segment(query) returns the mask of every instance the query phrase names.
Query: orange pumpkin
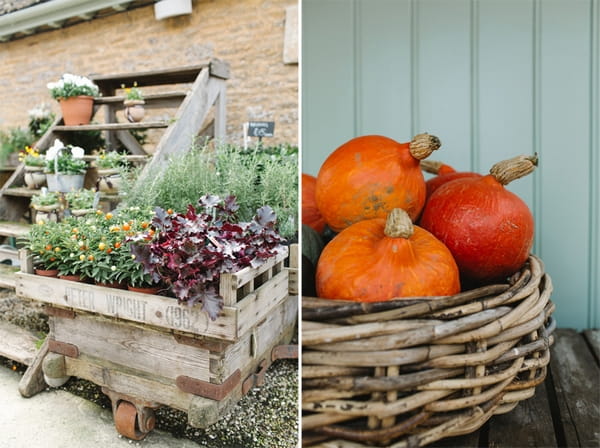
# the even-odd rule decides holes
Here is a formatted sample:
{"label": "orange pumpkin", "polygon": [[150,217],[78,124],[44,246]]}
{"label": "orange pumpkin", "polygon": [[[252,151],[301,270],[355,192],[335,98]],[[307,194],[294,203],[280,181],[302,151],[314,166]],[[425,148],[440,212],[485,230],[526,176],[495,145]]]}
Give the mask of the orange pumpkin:
{"label": "orange pumpkin", "polygon": [[424,205],[426,194],[425,180],[418,163],[441,145],[437,137],[426,134],[418,134],[410,143],[399,143],[392,139],[383,136],[373,135],[357,137],[338,147],[324,162],[317,176],[316,189],[316,204],[331,229],[338,232],[352,224],[367,219],[380,218],[384,219],[394,208],[401,208],[407,211],[413,221],[418,217]]}
{"label": "orange pumpkin", "polygon": [[420,163],[422,170],[428,173],[437,175],[431,178],[426,181],[426,197],[429,198],[435,190],[445,183],[455,179],[466,177],[481,177],[480,174],[473,172],[465,172],[457,171],[451,166],[439,161],[422,160]]}
{"label": "orange pumpkin", "polygon": [[316,177],[303,173],[302,176],[302,223],[307,225],[320,234],[324,231],[326,223],[316,204],[315,197]]}
{"label": "orange pumpkin", "polygon": [[503,281],[521,268],[528,258],[533,245],[534,229],[534,218],[526,203],[515,194],[506,189],[505,185],[532,172],[537,164],[537,156],[519,156],[494,164],[487,176],[465,177],[448,182],[439,187],[428,200],[419,224],[445,243],[456,260],[464,280],[473,284]]}
{"label": "orange pumpkin", "polygon": [[316,280],[317,293],[319,297],[365,302],[386,301],[394,298],[416,296],[437,296],[452,295],[460,292],[460,285],[458,268],[451,254],[444,244],[424,229],[413,225],[408,214],[400,209],[395,209],[384,219],[365,220],[352,225],[341,232],[324,248],[317,265]]}

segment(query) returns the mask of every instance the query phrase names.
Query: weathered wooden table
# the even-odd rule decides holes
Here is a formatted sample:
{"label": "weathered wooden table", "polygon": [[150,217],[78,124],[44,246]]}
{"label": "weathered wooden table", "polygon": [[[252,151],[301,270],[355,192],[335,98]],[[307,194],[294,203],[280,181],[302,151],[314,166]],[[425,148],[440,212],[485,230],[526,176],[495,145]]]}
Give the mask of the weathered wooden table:
{"label": "weathered wooden table", "polygon": [[600,330],[589,330],[582,333],[567,329],[555,330],[555,342],[551,350],[551,361],[545,382],[538,386],[534,397],[523,401],[513,410],[506,414],[493,416],[480,430],[468,435],[446,439],[430,446],[441,447],[511,447],[600,447]]}

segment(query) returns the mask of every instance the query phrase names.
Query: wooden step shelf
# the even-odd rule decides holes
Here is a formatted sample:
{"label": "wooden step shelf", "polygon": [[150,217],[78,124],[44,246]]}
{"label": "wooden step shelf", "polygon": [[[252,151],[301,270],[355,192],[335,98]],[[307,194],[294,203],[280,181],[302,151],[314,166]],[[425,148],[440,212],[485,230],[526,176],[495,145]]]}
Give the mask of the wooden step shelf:
{"label": "wooden step shelf", "polygon": [[0,236],[11,237],[17,238],[24,235],[28,233],[31,226],[29,224],[14,222],[0,221]]}
{"label": "wooden step shelf", "polygon": [[[6,189],[2,194],[6,196],[21,197],[27,197],[29,198],[41,193],[41,190],[32,189],[25,187],[13,187]],[[109,194],[100,192],[100,199],[114,200],[118,199],[118,194]],[[0,221],[0,235],[2,235],[2,227]]]}
{"label": "wooden step shelf", "polygon": [[21,269],[17,266],[12,266],[4,264],[0,264],[0,288],[15,289],[16,285],[16,278],[15,274]]}
{"label": "wooden step shelf", "polygon": [[75,131],[84,131],[107,130],[111,131],[122,130],[133,130],[155,128],[165,128],[169,126],[169,123],[165,121],[157,121],[155,122],[122,123],[105,123],[99,124],[77,125],[70,126],[60,125],[55,126],[53,130],[56,132]]}
{"label": "wooden step shelf", "polygon": [[[186,96],[188,92],[184,91],[174,91],[170,92],[166,92],[149,94],[144,94],[145,108],[147,109],[158,108],[173,107],[179,105]],[[126,98],[123,96],[108,96],[104,97],[98,97],[94,98],[94,105],[122,105]]]}
{"label": "wooden step shelf", "polygon": [[37,337],[32,333],[20,327],[5,321],[0,320],[0,340],[2,340],[2,344],[0,344],[0,355],[7,358],[26,365],[32,364],[37,352],[36,346],[37,342]]}
{"label": "wooden step shelf", "polygon": [[97,84],[102,92],[120,89],[122,84],[130,88],[135,82],[140,87],[173,84],[190,83],[195,81],[201,71],[208,68],[210,76],[223,79],[229,79],[229,68],[228,64],[222,61],[213,59],[214,60],[204,61],[194,65],[156,70],[145,72],[123,73],[115,75],[99,75],[91,77],[92,81]]}
{"label": "wooden step shelf", "polygon": [[[206,127],[208,121],[213,120],[211,136],[217,139],[224,139],[226,130],[226,81],[229,77],[229,64],[212,58],[193,65],[141,72],[104,75],[93,75],[89,78],[99,86],[100,94],[94,101],[95,105],[94,119],[101,122],[86,125],[72,126],[63,126],[63,118],[59,115],[35,145],[41,151],[48,149],[57,138],[68,140],[70,132],[83,131],[103,131],[107,150],[124,146],[129,154],[139,157],[139,159],[129,159],[135,164],[145,163],[145,168],[140,172],[140,182],[155,165],[162,166],[173,154],[189,152],[195,139]],[[24,188],[24,167],[19,165],[6,181],[0,183],[0,220],[8,221],[31,220],[29,198],[37,192]],[[150,87],[144,93],[145,107],[152,108],[175,109],[171,119],[142,121],[138,123],[118,122],[116,113],[123,109],[122,86],[130,87],[136,84],[141,88]],[[137,140],[131,131],[149,129],[164,130],[155,147],[148,151]],[[112,207],[117,205],[121,197],[115,194],[111,197],[100,197],[110,201]],[[92,173],[86,180],[86,187],[90,187],[88,180],[93,177]],[[89,155],[86,160],[92,160]]]}

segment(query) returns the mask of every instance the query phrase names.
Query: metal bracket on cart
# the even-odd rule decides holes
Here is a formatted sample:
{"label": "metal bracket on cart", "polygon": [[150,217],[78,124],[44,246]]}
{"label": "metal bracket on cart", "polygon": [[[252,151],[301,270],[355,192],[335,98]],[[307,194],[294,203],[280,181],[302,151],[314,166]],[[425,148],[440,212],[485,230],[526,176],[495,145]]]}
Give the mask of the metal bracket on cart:
{"label": "metal bracket on cart", "polygon": [[298,345],[281,345],[273,348],[271,352],[271,360],[264,359],[259,363],[257,371],[249,375],[244,381],[242,385],[242,392],[244,395],[248,393],[248,391],[254,387],[263,385],[266,372],[271,363],[279,359],[298,359]]}

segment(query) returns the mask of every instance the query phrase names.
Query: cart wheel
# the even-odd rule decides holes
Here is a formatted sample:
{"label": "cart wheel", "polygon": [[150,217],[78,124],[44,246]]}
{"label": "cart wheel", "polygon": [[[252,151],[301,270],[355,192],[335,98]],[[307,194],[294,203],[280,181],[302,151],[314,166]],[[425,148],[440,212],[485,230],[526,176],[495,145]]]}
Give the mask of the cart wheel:
{"label": "cart wheel", "polygon": [[132,440],[142,440],[154,427],[155,418],[153,411],[147,408],[144,409],[143,416],[144,421],[142,426],[146,431],[141,431],[138,419],[138,412],[136,406],[129,402],[125,401],[122,401],[118,404],[114,418],[116,428],[119,433],[120,434]]}

